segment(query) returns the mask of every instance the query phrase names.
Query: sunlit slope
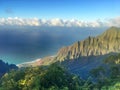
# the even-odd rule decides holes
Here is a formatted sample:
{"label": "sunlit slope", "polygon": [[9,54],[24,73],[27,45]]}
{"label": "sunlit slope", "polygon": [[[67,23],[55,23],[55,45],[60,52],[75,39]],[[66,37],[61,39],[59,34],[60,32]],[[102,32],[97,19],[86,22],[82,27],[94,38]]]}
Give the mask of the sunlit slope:
{"label": "sunlit slope", "polygon": [[102,34],[96,37],[89,37],[86,39],[82,41],[79,41],[72,45],[67,47],[62,47],[64,48],[60,49],[57,55],[56,60],[60,60],[61,61],[65,60],[76,59],[82,56],[89,56],[93,55],[95,56],[99,55],[103,55],[114,52],[120,52],[120,28],[115,27],[111,27]]}

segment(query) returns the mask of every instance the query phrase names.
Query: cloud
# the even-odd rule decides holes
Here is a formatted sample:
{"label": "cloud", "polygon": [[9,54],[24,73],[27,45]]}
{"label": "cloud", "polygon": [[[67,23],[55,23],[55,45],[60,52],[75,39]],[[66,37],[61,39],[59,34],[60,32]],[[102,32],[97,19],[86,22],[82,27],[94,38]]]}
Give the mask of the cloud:
{"label": "cloud", "polygon": [[115,17],[117,18],[107,20],[106,24],[109,26],[116,26],[120,27],[120,17]]}
{"label": "cloud", "polygon": [[14,25],[18,26],[16,25],[21,26],[53,26],[68,27],[106,27],[115,26],[119,27],[120,25],[120,17],[112,18],[113,19],[108,19],[101,21],[102,20],[89,21],[91,22],[81,21],[76,19],[66,20],[57,18],[53,19],[48,19],[50,20],[45,19],[31,18],[21,18],[15,17],[13,18],[9,17],[7,18],[0,18],[0,25],[1,25],[5,26],[3,25],[16,26]]}

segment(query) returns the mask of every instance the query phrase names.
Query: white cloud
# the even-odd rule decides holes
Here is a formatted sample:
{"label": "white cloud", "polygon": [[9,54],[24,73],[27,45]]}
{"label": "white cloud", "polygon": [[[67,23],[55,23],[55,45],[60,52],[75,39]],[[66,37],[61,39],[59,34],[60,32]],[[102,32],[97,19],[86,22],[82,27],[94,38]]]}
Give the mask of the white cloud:
{"label": "white cloud", "polygon": [[116,26],[120,27],[120,17],[117,17],[113,19],[109,19],[106,23],[108,26]]}
{"label": "white cloud", "polygon": [[49,22],[48,25],[53,26],[64,26],[64,21],[61,19],[58,18],[49,20],[47,21]]}
{"label": "white cloud", "polygon": [[118,26],[119,28],[120,24],[120,17],[117,17],[112,19],[108,19],[103,21],[99,20],[89,22],[77,20],[75,19],[67,20],[59,19],[59,18],[47,20],[46,19],[30,18],[28,19],[15,17],[13,18],[9,17],[7,18],[0,18],[0,25],[8,25],[15,26],[13,25],[24,26],[58,26],[65,27],[63,26],[68,27],[103,27]]}

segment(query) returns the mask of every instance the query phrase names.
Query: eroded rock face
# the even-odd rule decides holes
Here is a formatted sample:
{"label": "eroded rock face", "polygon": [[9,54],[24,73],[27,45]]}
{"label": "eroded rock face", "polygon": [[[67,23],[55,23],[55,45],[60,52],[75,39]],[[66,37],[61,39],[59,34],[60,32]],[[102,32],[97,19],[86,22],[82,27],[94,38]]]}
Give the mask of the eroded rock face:
{"label": "eroded rock face", "polygon": [[64,47],[59,50],[56,56],[52,57],[51,56],[43,58],[39,60],[33,62],[21,64],[20,63],[21,67],[28,66],[33,66],[48,65],[55,62],[60,61],[69,60],[73,60],[78,59],[83,56],[96,56],[108,54],[113,52],[114,53],[119,53],[120,51],[120,28],[112,27],[106,31],[102,34],[96,37],[89,37],[86,39],[82,41],[79,41],[70,46]]}
{"label": "eroded rock face", "polygon": [[76,43],[72,45],[67,47],[62,47],[64,48],[60,49],[55,59],[62,61],[68,59],[76,59],[80,57],[81,56],[89,56],[94,55],[94,56],[107,54],[113,52],[120,52],[120,28],[112,27],[111,28],[104,32],[103,34],[96,37],[89,37],[85,40],[81,41],[79,41]]}

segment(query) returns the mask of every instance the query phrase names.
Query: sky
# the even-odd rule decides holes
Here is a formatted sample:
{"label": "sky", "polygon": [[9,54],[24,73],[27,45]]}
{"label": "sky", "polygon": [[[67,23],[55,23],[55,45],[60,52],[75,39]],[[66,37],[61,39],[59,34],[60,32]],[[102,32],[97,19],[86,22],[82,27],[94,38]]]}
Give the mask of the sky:
{"label": "sky", "polygon": [[89,20],[87,21],[92,20],[108,18],[112,18],[120,15],[120,10],[119,8],[120,4],[120,0],[0,0],[0,17],[14,17],[29,18],[33,18],[33,17],[49,19],[55,18],[68,19],[73,19]]}
{"label": "sky", "polygon": [[78,26],[89,27],[110,26],[120,26],[119,19],[120,21],[120,10],[119,8],[120,4],[120,0],[0,0],[0,25],[23,25],[42,26],[42,25],[49,26]]}

